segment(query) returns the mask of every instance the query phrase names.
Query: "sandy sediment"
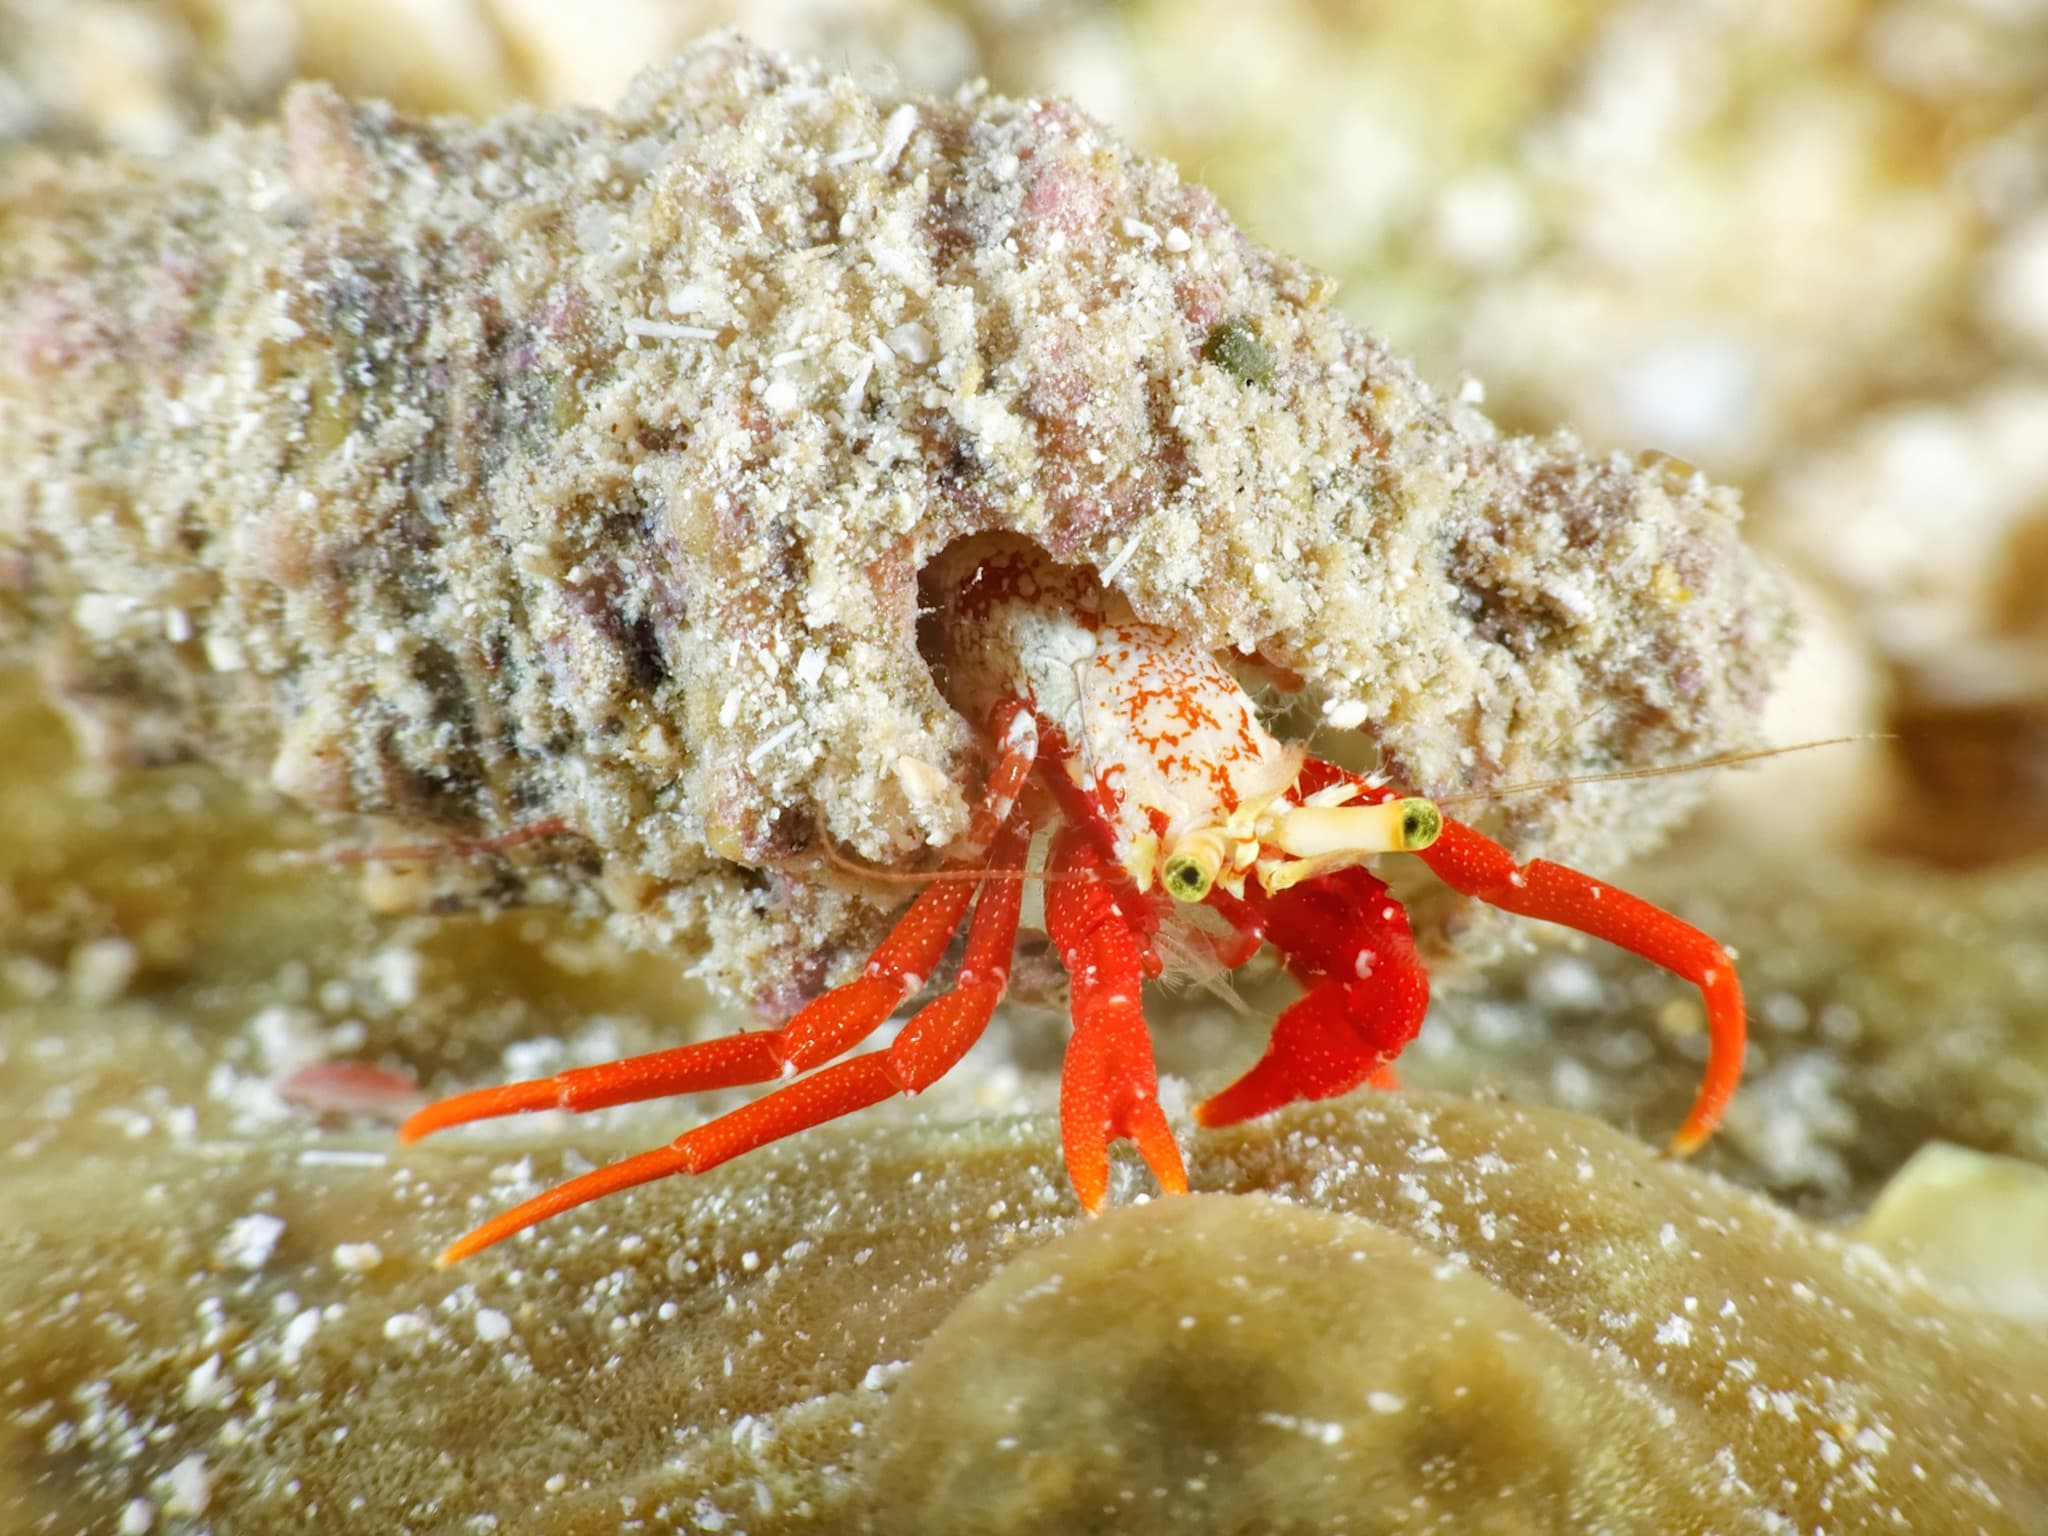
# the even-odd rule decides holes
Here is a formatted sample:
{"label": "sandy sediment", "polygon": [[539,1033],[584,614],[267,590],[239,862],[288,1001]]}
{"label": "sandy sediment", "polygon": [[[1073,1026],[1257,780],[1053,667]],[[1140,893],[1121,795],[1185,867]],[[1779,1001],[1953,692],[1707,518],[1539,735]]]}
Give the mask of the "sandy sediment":
{"label": "sandy sediment", "polygon": [[[570,831],[496,873],[500,895],[597,893],[736,993],[775,1005],[811,988],[875,923],[874,899],[824,861],[825,842],[877,862],[928,860],[960,833],[979,772],[971,730],[945,707],[918,646],[918,571],[954,539],[998,528],[1110,573],[1139,614],[1214,649],[1255,652],[1304,679],[1307,721],[1365,733],[1402,780],[1435,793],[1698,756],[1746,741],[1786,627],[1781,597],[1737,540],[1735,502],[1681,464],[1586,455],[1569,438],[1509,439],[1334,314],[1325,280],[1248,242],[1207,195],[1060,102],[895,97],[722,39],[641,80],[614,113],[516,113],[481,126],[415,121],[308,86],[289,95],[276,126],[224,129],[169,165],[115,158],[17,163],[0,202],[0,617],[106,754],[134,761],[202,756],[317,806],[461,836],[559,820]],[[1514,800],[1497,818],[1522,849],[1604,863],[1649,840],[1694,793],[1682,780]]]}

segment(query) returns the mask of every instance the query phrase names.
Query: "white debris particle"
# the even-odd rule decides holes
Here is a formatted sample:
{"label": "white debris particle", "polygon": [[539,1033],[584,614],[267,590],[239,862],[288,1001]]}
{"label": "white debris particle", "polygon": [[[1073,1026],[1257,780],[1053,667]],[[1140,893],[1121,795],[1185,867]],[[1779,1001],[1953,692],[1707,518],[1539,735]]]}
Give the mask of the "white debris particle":
{"label": "white debris particle", "polygon": [[929,329],[918,321],[907,321],[891,329],[885,337],[888,347],[898,357],[917,366],[928,364],[934,354],[934,339]]}
{"label": "white debris particle", "polygon": [[1654,1336],[1656,1344],[1668,1348],[1680,1348],[1689,1347],[1692,1341],[1692,1327],[1690,1321],[1674,1313],[1658,1326]]}
{"label": "white debris particle", "polygon": [[801,721],[790,721],[752,749],[747,755],[746,762],[749,767],[756,766],[797,734],[801,727]]}
{"label": "white debris particle", "polygon": [[622,327],[630,337],[664,340],[692,340],[709,341],[716,340],[719,331],[709,327],[633,317],[629,317],[622,322]]}
{"label": "white debris particle", "polygon": [[475,1313],[474,1326],[477,1337],[482,1343],[493,1344],[502,1342],[510,1336],[512,1329],[510,1320],[506,1314],[496,1309],[484,1308]]}
{"label": "white debris particle", "polygon": [[119,1518],[117,1529],[121,1536],[145,1536],[153,1527],[157,1510],[154,1504],[143,1498],[134,1498],[125,1505]]}
{"label": "white debris particle", "polygon": [[1114,557],[1099,571],[1099,579],[1106,586],[1114,582],[1128,565],[1140,546],[1140,539],[1134,534],[1127,539]]}
{"label": "white debris particle", "polygon": [[859,1386],[864,1390],[879,1390],[891,1383],[909,1369],[909,1361],[894,1361],[873,1364],[867,1369]]}
{"label": "white debris particle", "polygon": [[424,961],[419,951],[405,945],[394,945],[378,951],[371,959],[369,966],[370,979],[386,1003],[392,1008],[404,1008],[418,1002]]}
{"label": "white debris particle", "polygon": [[1179,227],[1168,229],[1163,242],[1166,250],[1175,254],[1186,253],[1192,246],[1192,240],[1185,230]]}
{"label": "white debris particle", "polygon": [[876,169],[885,173],[892,168],[915,132],[918,115],[914,105],[906,102],[896,107],[884,123],[879,146],[874,157]]}
{"label": "white debris particle", "polygon": [[209,633],[202,644],[209,666],[216,672],[223,673],[239,672],[247,668],[247,657],[239,641],[231,635],[214,633]]}
{"label": "white debris particle", "polygon": [[1325,702],[1323,711],[1325,718],[1333,728],[1344,730],[1355,729],[1364,723],[1369,713],[1366,703],[1356,700],[1334,700]]}
{"label": "white debris particle", "polygon": [[1381,1390],[1377,1390],[1366,1394],[1366,1406],[1376,1414],[1389,1415],[1402,1411],[1406,1405],[1405,1399],[1395,1394]]}
{"label": "white debris particle", "polygon": [[386,1166],[390,1160],[387,1154],[369,1149],[337,1148],[307,1148],[297,1154],[295,1161],[301,1167],[329,1166],[333,1167],[378,1168]]}
{"label": "white debris particle", "polygon": [[260,1270],[268,1263],[286,1226],[282,1219],[265,1213],[254,1213],[236,1219],[216,1249],[216,1256],[222,1264],[252,1272]]}
{"label": "white debris particle", "polygon": [[795,675],[801,685],[807,687],[814,686],[823,674],[827,663],[826,653],[820,646],[810,646],[804,651],[795,668]]}
{"label": "white debris particle", "polygon": [[188,1376],[183,1393],[183,1402],[188,1409],[199,1410],[224,1407],[232,1396],[232,1385],[221,1378],[222,1357],[219,1352],[215,1352],[193,1369]]}
{"label": "white debris particle", "polygon": [[543,1485],[544,1491],[552,1495],[561,1493],[567,1488],[569,1480],[566,1474],[558,1472],[548,1476]]}
{"label": "white debris particle", "polygon": [[394,1314],[387,1318],[382,1329],[383,1335],[387,1341],[397,1341],[422,1336],[432,1331],[431,1321],[419,1313],[410,1311]]}
{"label": "white debris particle", "polygon": [[71,951],[67,967],[70,990],[76,1001],[89,1006],[100,1006],[113,1002],[125,993],[140,967],[141,953],[131,941],[120,937],[107,937],[80,944]]}
{"label": "white debris particle", "polygon": [[184,1458],[172,1467],[165,1480],[170,1493],[165,1503],[165,1512],[174,1516],[196,1517],[204,1513],[210,1501],[213,1483],[213,1475],[203,1455],[193,1454]]}
{"label": "white debris particle", "polygon": [[1345,1427],[1340,1423],[1269,1411],[1258,1414],[1258,1422],[1274,1427],[1301,1434],[1326,1446],[1334,1446],[1345,1438]]}
{"label": "white debris particle", "polygon": [[138,607],[137,599],[122,595],[90,591],[78,597],[73,606],[73,621],[86,634],[97,641],[110,642],[118,637],[128,614]]}
{"label": "white debris particle", "polygon": [[1682,1243],[1674,1223],[1666,1223],[1661,1226],[1658,1235],[1659,1246],[1668,1254],[1676,1254],[1681,1251]]}
{"label": "white debris particle", "polygon": [[281,1356],[288,1363],[296,1362],[301,1358],[321,1324],[323,1315],[318,1307],[308,1307],[293,1317],[284,1330],[280,1347]]}
{"label": "white debris particle", "polygon": [[361,1273],[376,1268],[382,1261],[383,1255],[379,1246],[373,1242],[340,1243],[333,1249],[332,1260],[335,1267],[346,1272]]}
{"label": "white debris particle", "polygon": [[260,1009],[248,1022],[247,1029],[256,1047],[262,1066],[273,1075],[282,1076],[324,1060],[328,1054],[328,1044],[320,1016],[308,1007],[277,1004]]}
{"label": "white debris particle", "polygon": [[759,1267],[761,1261],[758,1252],[754,1250],[746,1250],[741,1256],[741,1266],[744,1271],[750,1273],[755,1272]]}

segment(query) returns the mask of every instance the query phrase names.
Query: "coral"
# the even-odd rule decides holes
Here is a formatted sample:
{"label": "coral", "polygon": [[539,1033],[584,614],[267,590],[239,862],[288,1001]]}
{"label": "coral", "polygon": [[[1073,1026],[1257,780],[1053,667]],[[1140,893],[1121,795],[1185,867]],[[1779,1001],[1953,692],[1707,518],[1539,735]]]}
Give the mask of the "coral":
{"label": "coral", "polygon": [[[1220,1530],[1254,1507],[1284,1530],[1384,1529],[1403,1508],[1414,1527],[1768,1532],[1813,1527],[2042,1531],[2045,1355],[2037,1330],[1576,1116],[1416,1095],[1371,1096],[1190,1143],[1200,1196],[1119,1210],[1078,1227],[1064,1211],[1051,1116],[938,1127],[887,1114],[551,1225],[454,1289],[424,1261],[432,1239],[562,1163],[558,1141],[532,1126],[453,1154],[397,1158],[382,1140],[285,1128],[254,1140],[95,1131],[101,1144],[7,1176],[11,1226],[0,1242],[4,1440],[0,1500],[14,1530],[114,1518],[138,1500],[170,1530],[257,1531],[315,1511],[328,1530],[603,1529],[847,1530],[862,1509],[879,1530]],[[162,1075],[174,1101],[206,1056],[171,1050]],[[95,1196],[130,1180],[159,1191],[148,1203]],[[631,1143],[631,1127],[583,1135],[591,1151]],[[116,1051],[147,1038],[116,1022],[97,1032]]]}

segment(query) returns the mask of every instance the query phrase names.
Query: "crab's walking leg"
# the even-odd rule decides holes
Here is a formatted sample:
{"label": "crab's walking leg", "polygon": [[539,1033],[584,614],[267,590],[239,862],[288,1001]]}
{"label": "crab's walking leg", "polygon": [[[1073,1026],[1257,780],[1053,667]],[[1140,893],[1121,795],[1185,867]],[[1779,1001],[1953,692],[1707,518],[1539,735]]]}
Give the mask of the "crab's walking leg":
{"label": "crab's walking leg", "polygon": [[1290,888],[1264,903],[1265,935],[1288,956],[1289,969],[1308,990],[1276,1020],[1266,1053],[1246,1074],[1196,1109],[1196,1120],[1208,1127],[1236,1124],[1297,1100],[1335,1097],[1369,1082],[1386,1082],[1388,1065],[1418,1032],[1428,1005],[1428,975],[1417,958],[1407,916],[1377,877],[1353,867]]}
{"label": "crab's walking leg", "polygon": [[[872,955],[861,977],[818,997],[778,1029],[753,1031],[563,1072],[553,1077],[476,1090],[432,1103],[405,1122],[398,1135],[408,1143],[458,1124],[525,1111],[555,1109],[582,1112],[657,1097],[727,1088],[795,1075],[836,1058],[868,1036],[900,1005],[918,992],[950,944],[977,886],[973,880],[944,880],[927,887]],[[1017,796],[1036,759],[1038,736],[1032,715],[1010,702],[998,710],[994,722],[1003,751],[969,835],[983,849],[1011,819]]]}
{"label": "crab's walking leg", "polygon": [[1055,843],[1050,867],[1072,877],[1048,883],[1045,898],[1046,926],[1071,976],[1074,1031],[1065,1054],[1060,1091],[1060,1118],[1065,1162],[1080,1205],[1092,1215],[1101,1209],[1108,1192],[1110,1142],[1121,1137],[1133,1140],[1165,1193],[1186,1193],[1187,1179],[1179,1150],[1158,1098],[1151,1044],[1140,1002],[1148,952],[1144,922],[1123,911],[1117,885],[1086,828],[1070,824]]}
{"label": "crab's walking leg", "polygon": [[[897,1093],[916,1095],[950,1070],[983,1032],[1006,987],[1022,899],[1021,880],[999,879],[982,883],[963,961],[953,988],[918,1011],[889,1046],[831,1065],[685,1133],[668,1146],[633,1156],[572,1179],[476,1228],[445,1250],[436,1263],[447,1266],[541,1221],[608,1194],[674,1174],[697,1173],[802,1130],[870,1106]],[[1028,827],[1019,819],[999,834],[991,852],[991,867],[1020,868],[1028,846]]]}
{"label": "crab's walking leg", "polygon": [[1693,1152],[1710,1137],[1739,1081],[1746,1040],[1744,1001],[1734,962],[1718,941],[1653,904],[1565,866],[1539,859],[1518,866],[1508,851],[1466,825],[1446,818],[1438,841],[1419,855],[1440,878],[1457,890],[1506,910],[1575,928],[1637,954],[1698,986],[1705,1003],[1709,1030],[1708,1064],[1693,1106],[1671,1143],[1673,1153]]}

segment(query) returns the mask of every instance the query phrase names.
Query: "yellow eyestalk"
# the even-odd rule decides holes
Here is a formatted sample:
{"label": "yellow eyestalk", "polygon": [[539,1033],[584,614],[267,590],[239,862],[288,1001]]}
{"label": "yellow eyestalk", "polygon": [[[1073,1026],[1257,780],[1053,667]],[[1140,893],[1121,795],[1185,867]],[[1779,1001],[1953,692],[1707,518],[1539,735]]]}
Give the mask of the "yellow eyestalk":
{"label": "yellow eyestalk", "polygon": [[1275,817],[1266,841],[1297,859],[1339,854],[1368,855],[1385,852],[1416,852],[1433,845],[1442,831],[1443,815],[1432,801],[1419,797],[1407,797],[1369,805],[1323,806],[1290,806]]}

